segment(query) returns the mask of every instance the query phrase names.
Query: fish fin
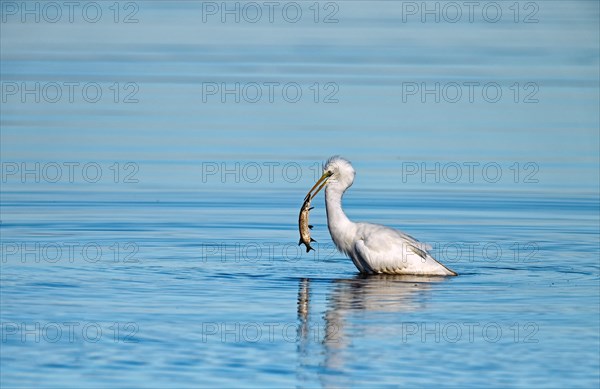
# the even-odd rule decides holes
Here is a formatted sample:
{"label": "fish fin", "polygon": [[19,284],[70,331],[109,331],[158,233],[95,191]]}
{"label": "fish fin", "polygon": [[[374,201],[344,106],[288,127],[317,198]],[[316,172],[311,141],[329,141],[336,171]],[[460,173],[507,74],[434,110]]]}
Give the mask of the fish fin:
{"label": "fish fin", "polygon": [[311,236],[310,241],[311,242],[316,242],[318,241],[314,240]]}
{"label": "fish fin", "polygon": [[307,210],[309,211],[315,208],[313,207],[311,207]]}
{"label": "fish fin", "polygon": [[313,250],[314,252],[314,249],[309,245],[307,245],[306,250],[307,253],[311,251],[309,250]]}
{"label": "fish fin", "polygon": [[314,226],[312,225],[308,225],[308,226],[309,229],[313,229]]}
{"label": "fish fin", "polygon": [[298,246],[302,244],[302,239],[300,239],[298,245]]}

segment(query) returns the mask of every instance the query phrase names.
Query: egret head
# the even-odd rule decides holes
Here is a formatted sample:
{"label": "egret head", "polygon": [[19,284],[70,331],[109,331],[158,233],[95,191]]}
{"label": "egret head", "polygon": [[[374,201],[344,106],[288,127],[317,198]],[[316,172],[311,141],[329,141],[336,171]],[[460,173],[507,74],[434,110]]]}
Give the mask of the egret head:
{"label": "egret head", "polygon": [[347,160],[339,156],[333,156],[324,164],[323,169],[324,175],[328,175],[329,177],[328,181],[330,185],[339,185],[345,189],[352,185],[355,175],[355,171],[350,162]]}
{"label": "egret head", "polygon": [[[327,161],[323,166],[323,174],[321,177],[311,189],[308,193],[305,199],[313,198],[321,189],[327,185],[339,187],[338,188],[343,191],[352,185],[355,175],[355,171],[350,162],[342,157],[334,156],[327,160]],[[318,189],[312,194],[316,187]]]}

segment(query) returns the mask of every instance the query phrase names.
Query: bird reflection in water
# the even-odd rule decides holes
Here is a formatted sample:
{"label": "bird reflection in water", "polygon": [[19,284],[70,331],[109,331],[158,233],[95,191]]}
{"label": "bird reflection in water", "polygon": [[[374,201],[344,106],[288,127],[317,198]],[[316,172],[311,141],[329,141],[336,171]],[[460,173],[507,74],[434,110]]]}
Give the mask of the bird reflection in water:
{"label": "bird reflection in water", "polygon": [[310,354],[308,348],[310,344],[309,334],[310,330],[309,325],[309,301],[310,297],[309,284],[310,283],[309,279],[304,278],[300,280],[299,287],[297,308],[298,320],[298,332],[296,337],[298,362],[296,371],[298,380],[303,382],[308,380],[307,371],[304,367],[310,365]]}
{"label": "bird reflection in water", "polygon": [[[326,307],[322,322],[319,314],[319,322],[310,322],[311,295],[310,290],[310,279],[300,279],[297,306],[298,314],[298,334],[297,338],[298,364],[298,380],[309,381],[310,371],[318,371],[320,383],[324,386],[344,387],[352,384],[344,373],[348,357],[347,350],[351,343],[353,337],[374,336],[400,336],[400,334],[390,334],[387,329],[366,320],[351,320],[351,316],[355,316],[367,313],[395,313],[414,312],[425,308],[431,288],[436,283],[447,281],[448,277],[432,276],[387,275],[387,274],[371,275],[358,274],[354,278],[333,280],[333,287],[327,297]],[[317,362],[322,354],[323,358],[321,363]]]}

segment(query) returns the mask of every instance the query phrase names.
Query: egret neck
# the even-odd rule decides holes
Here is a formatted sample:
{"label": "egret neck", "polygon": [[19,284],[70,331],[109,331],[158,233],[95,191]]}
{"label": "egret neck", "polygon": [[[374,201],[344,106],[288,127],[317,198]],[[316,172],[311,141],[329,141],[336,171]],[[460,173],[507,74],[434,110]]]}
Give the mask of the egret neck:
{"label": "egret neck", "polygon": [[338,184],[331,182],[325,187],[325,197],[328,228],[332,238],[337,247],[344,252],[348,252],[351,248],[348,245],[355,233],[355,224],[348,219],[342,208],[342,198],[344,193],[347,188],[342,187]]}

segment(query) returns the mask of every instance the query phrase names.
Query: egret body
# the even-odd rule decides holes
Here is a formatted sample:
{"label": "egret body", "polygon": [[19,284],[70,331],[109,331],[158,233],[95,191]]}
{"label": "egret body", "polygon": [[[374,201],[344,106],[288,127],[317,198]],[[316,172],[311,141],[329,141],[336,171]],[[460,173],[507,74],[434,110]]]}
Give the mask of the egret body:
{"label": "egret body", "polygon": [[434,259],[428,252],[431,247],[400,231],[381,225],[358,222],[351,222],[342,209],[342,198],[344,193],[353,183],[356,172],[348,160],[335,156],[327,161],[324,167],[322,176],[305,197],[312,199],[324,186],[328,228],[332,239],[339,250],[351,258],[355,265],[361,273],[372,274],[393,274],[455,276],[457,274]]}

